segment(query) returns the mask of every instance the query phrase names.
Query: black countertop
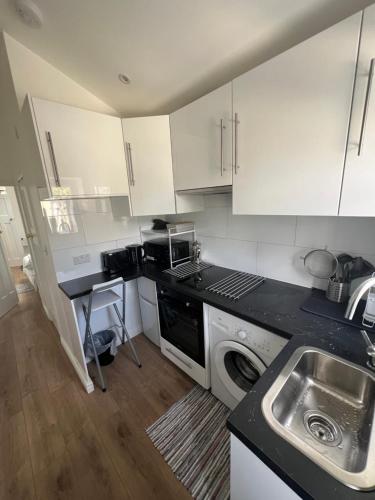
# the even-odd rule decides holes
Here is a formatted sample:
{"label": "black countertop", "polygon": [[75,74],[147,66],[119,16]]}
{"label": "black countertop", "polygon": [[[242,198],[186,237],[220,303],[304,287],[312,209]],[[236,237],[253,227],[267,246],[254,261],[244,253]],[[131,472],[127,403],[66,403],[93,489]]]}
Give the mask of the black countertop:
{"label": "black countertop", "polygon": [[[143,276],[172,288],[243,319],[264,327],[288,339],[296,335],[315,334],[329,332],[338,334],[342,332],[357,333],[357,329],[301,310],[302,305],[312,293],[311,289],[275,280],[268,279],[256,289],[235,303],[202,289],[198,283],[197,288],[191,287],[191,280],[181,281],[169,274],[162,271],[151,262],[140,267],[129,266],[116,275],[110,275],[104,272],[97,273],[68,281],[59,283],[60,288],[71,301],[89,293],[94,284],[103,283],[120,276],[127,281]],[[201,272],[204,277],[205,285],[213,283],[228,275],[233,270],[217,266],[213,266]]]}
{"label": "black countertop", "polygon": [[[262,414],[261,403],[264,396],[290,357],[297,348],[303,346],[317,347],[365,367],[367,359],[364,342],[357,329],[301,310],[302,305],[313,292],[307,288],[269,279],[254,291],[236,302],[231,302],[204,290],[197,284],[197,288],[191,287],[191,280],[181,281],[162,271],[152,264],[144,264],[141,268],[130,266],[119,274],[127,281],[143,276],[170,287],[213,306],[272,331],[290,340],[253,388],[229,417],[228,426],[231,432],[239,439],[303,498],[326,499],[368,499],[375,500],[375,492],[359,492],[345,486],[331,476],[279,436],[269,427]],[[71,299],[76,298],[89,293],[93,284],[109,281],[115,277],[104,273],[98,273],[58,284],[62,291]],[[214,282],[229,274],[231,270],[214,266],[204,271],[205,284]]]}
{"label": "black countertop", "polygon": [[128,267],[124,268],[122,272],[115,275],[110,275],[104,272],[100,272],[59,283],[59,288],[64,292],[67,297],[71,300],[81,297],[90,293],[92,289],[93,285],[107,282],[118,277],[123,277],[124,281],[129,281],[137,278],[143,275],[142,268],[129,265]]}

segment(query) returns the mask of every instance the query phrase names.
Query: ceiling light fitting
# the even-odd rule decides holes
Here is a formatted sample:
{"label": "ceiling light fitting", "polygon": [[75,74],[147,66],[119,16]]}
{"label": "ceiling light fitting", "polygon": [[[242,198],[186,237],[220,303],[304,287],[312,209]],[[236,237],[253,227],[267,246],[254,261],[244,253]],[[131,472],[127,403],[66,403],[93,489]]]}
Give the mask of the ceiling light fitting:
{"label": "ceiling light fitting", "polygon": [[32,28],[40,28],[43,23],[43,18],[42,13],[38,6],[30,0],[15,0],[15,8],[21,20],[28,26]]}
{"label": "ceiling light fitting", "polygon": [[119,79],[121,83],[125,84],[126,85],[130,84],[130,79],[125,75],[121,73],[118,76]]}

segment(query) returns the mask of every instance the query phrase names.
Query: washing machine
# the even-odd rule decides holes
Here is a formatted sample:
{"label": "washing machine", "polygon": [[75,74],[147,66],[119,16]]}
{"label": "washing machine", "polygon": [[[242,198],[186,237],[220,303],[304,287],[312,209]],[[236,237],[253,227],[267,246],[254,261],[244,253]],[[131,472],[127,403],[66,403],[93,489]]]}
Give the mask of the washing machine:
{"label": "washing machine", "polygon": [[208,313],[211,377],[211,392],[229,408],[234,409],[249,391],[286,344],[287,340],[266,330],[210,306]]}

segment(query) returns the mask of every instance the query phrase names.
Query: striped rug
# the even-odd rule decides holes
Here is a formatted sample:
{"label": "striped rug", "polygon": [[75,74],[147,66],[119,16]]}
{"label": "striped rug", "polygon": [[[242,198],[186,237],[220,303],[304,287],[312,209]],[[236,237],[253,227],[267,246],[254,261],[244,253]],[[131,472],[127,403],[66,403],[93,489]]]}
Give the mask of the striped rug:
{"label": "striped rug", "polygon": [[172,406],[168,411],[146,430],[147,434],[173,471],[176,476],[196,500],[224,500],[229,499],[230,493],[229,481],[230,465],[230,443],[229,432],[226,428],[226,419],[231,411],[209,392],[196,385],[187,395]]}

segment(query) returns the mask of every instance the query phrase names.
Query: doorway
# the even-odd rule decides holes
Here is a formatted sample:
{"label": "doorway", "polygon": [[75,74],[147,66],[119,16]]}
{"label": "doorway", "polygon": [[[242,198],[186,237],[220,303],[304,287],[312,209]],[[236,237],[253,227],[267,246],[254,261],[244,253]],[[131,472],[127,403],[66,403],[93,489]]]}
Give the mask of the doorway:
{"label": "doorway", "polygon": [[15,190],[13,186],[0,186],[0,234],[5,260],[10,270],[10,275],[16,288],[17,294],[26,293],[32,291],[36,288],[35,272],[32,258],[21,215]]}

